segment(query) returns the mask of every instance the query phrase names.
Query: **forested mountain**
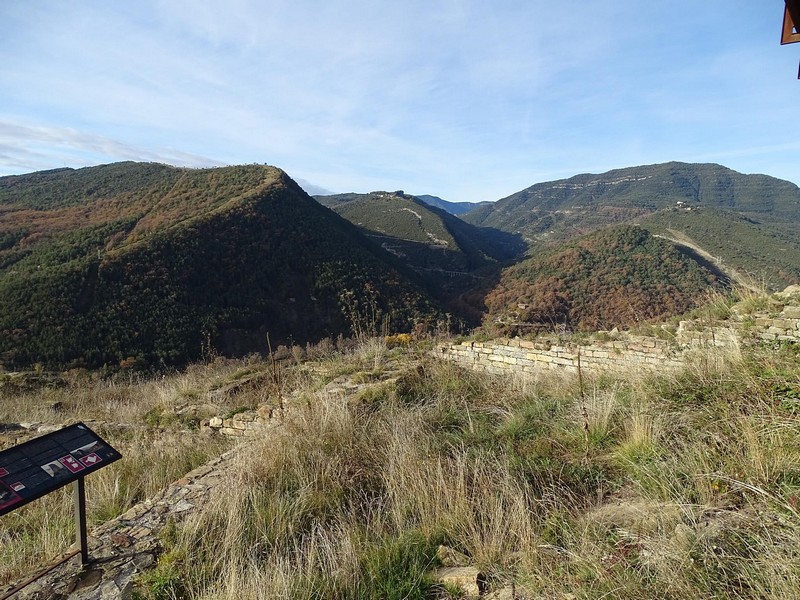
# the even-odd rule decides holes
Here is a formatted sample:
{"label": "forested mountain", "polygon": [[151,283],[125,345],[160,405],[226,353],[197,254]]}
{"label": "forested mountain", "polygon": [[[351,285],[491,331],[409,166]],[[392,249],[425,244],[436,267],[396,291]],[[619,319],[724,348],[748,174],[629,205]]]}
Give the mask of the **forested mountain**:
{"label": "forested mountain", "polygon": [[686,235],[730,265],[749,273],[777,288],[800,279],[800,264],[793,259],[800,254],[800,189],[792,183],[764,175],[745,175],[716,164],[692,164],[674,162],[615,170],[599,175],[585,174],[562,180],[537,184],[490,205],[478,208],[462,216],[467,222],[482,226],[488,226],[523,235],[533,249],[573,239],[589,232],[618,223],[638,223],[656,233],[665,234],[667,228]]}
{"label": "forested mountain", "polygon": [[340,215],[361,228],[364,233],[417,272],[442,299],[450,305],[466,290],[475,286],[476,278],[495,271],[506,262],[521,255],[527,247],[520,237],[493,229],[473,226],[441,209],[428,205],[416,197],[405,194],[401,191],[390,192],[380,191],[367,194],[345,194],[316,197],[318,201],[330,207]]}
{"label": "forested mountain", "polygon": [[[197,170],[142,163],[119,163],[83,169],[62,169],[0,178],[0,367],[14,368],[39,362],[55,366],[95,366],[107,364],[177,365],[208,351],[236,354],[265,350],[267,333],[273,344],[310,341],[388,322],[394,331],[407,331],[420,323],[452,318],[468,323],[498,323],[509,333],[556,325],[580,329],[621,325],[680,312],[692,306],[703,290],[745,273],[778,288],[800,280],[800,191],[791,183],[760,175],[743,175],[720,166],[673,163],[626,169],[536,185],[496,203],[475,208],[463,220],[400,191],[310,197],[278,168],[256,165]],[[500,272],[527,251],[527,259]]]}
{"label": "forested mountain", "polygon": [[120,163],[77,170],[66,169],[0,178],[0,363],[13,366],[41,362],[48,364],[95,366],[130,359],[144,363],[177,364],[197,357],[205,346],[231,354],[265,349],[268,332],[274,344],[290,338],[299,342],[349,332],[354,314],[374,322],[390,314],[392,326],[401,331],[440,314],[414,277],[349,223],[311,199],[281,170],[263,165],[194,170],[152,164]]}
{"label": "forested mountain", "polygon": [[682,203],[689,208],[702,207],[728,209],[761,221],[800,223],[800,189],[792,183],[763,175],[745,175],[716,164],[690,164],[673,162],[669,163],[614,170],[600,175],[584,174],[567,179],[537,184],[488,206],[480,207],[463,216],[469,222],[523,233],[534,240],[549,237],[564,237],[618,221],[631,219]]}
{"label": "forested mountain", "polygon": [[498,285],[486,296],[487,314],[484,321],[506,333],[518,334],[562,325],[575,330],[591,330],[631,325],[651,319],[682,313],[693,307],[706,290],[721,283],[718,277],[678,250],[670,242],[653,236],[643,228],[628,226],[612,226],[539,254],[504,270]]}
{"label": "forested mountain", "polygon": [[316,196],[317,200],[361,228],[370,236],[380,241],[384,248],[403,258],[416,269],[455,270],[467,271],[482,267],[487,263],[512,258],[518,255],[524,247],[518,238],[495,230],[476,227],[468,224],[442,209],[437,208],[401,191],[391,192],[378,191],[367,194],[344,194],[328,196]]}
{"label": "forested mountain", "polygon": [[800,282],[800,223],[780,223],[758,220],[729,210],[701,207],[692,210],[677,208],[660,210],[639,220],[639,224],[653,233],[683,244],[699,245],[711,256],[718,267],[725,269],[734,269],[746,278],[775,290]]}
{"label": "forested mountain", "polygon": [[453,215],[461,215],[476,209],[482,206],[491,205],[491,202],[480,202],[476,203],[466,202],[451,202],[435,196],[429,195],[416,195],[415,197],[429,205],[443,210]]}

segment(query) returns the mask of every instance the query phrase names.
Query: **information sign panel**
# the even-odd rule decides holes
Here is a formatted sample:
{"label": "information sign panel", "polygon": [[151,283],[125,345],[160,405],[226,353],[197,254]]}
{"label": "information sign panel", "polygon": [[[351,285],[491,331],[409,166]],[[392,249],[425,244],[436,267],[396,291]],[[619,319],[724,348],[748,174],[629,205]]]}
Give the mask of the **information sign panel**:
{"label": "information sign panel", "polygon": [[121,454],[83,423],[79,423],[29,441],[0,452],[0,516],[5,514],[91,473],[121,458]]}

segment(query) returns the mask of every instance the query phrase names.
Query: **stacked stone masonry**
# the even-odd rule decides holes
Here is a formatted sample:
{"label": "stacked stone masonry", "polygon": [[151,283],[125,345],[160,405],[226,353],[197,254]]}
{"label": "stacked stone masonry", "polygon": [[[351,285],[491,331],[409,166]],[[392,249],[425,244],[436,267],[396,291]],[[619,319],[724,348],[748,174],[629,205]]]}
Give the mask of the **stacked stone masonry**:
{"label": "stacked stone masonry", "polygon": [[269,429],[276,426],[281,420],[282,414],[280,409],[263,405],[256,411],[248,411],[237,413],[229,417],[214,417],[201,423],[201,430],[209,430],[230,437],[253,437],[260,436]]}
{"label": "stacked stone masonry", "polygon": [[765,314],[755,316],[755,326],[758,338],[768,341],[781,341],[800,342],[800,306],[785,306],[779,316],[775,317],[771,317]]}
{"label": "stacked stone masonry", "polygon": [[499,374],[511,372],[533,374],[548,369],[563,369],[577,371],[578,367],[591,371],[636,372],[657,370],[662,371],[683,366],[692,350],[712,347],[721,348],[735,348],[745,339],[772,341],[800,342],[800,306],[786,306],[778,317],[759,315],[747,322],[728,323],[723,327],[709,327],[697,322],[686,321],[681,323],[673,339],[665,340],[659,338],[621,334],[618,340],[585,343],[545,340],[497,340],[489,342],[466,341],[459,344],[447,344],[439,347],[440,356],[476,370]]}
{"label": "stacked stone masonry", "polygon": [[661,369],[681,366],[683,362],[678,354],[672,349],[670,344],[654,338],[639,338],[629,341],[616,341],[583,345],[563,342],[559,344],[546,342],[519,340],[509,340],[489,342],[464,342],[454,345],[444,345],[440,347],[441,356],[476,370],[499,374],[512,370],[518,373],[534,374],[546,369],[563,369],[577,371],[579,364],[582,369],[597,370]]}

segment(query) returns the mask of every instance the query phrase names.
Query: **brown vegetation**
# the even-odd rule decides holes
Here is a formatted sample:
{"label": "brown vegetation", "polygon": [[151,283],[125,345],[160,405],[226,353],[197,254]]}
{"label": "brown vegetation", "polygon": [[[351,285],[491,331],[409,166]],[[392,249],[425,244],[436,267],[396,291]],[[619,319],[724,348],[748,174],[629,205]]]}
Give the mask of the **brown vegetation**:
{"label": "brown vegetation", "polygon": [[676,250],[671,244],[650,235],[646,230],[628,226],[620,226],[597,232],[565,246],[539,255],[505,270],[497,286],[487,295],[486,303],[488,310],[483,324],[506,333],[527,332],[559,325],[576,330],[591,330],[627,326],[653,319],[682,313],[694,306],[717,281],[716,277]]}

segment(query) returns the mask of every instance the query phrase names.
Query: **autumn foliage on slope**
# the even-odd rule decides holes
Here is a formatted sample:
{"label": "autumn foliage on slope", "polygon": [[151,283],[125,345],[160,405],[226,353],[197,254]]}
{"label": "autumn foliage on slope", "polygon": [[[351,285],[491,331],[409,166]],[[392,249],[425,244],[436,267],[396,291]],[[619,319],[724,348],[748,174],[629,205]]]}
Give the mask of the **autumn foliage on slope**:
{"label": "autumn foliage on slope", "polygon": [[260,165],[194,170],[134,163],[111,165],[0,178],[0,365],[20,369],[37,362],[54,367],[94,367],[124,363],[161,366],[184,364],[211,350],[231,356],[267,350],[266,335],[272,343],[312,341],[352,333],[354,316],[404,332],[440,314],[422,288],[392,263],[392,257],[361,235],[354,226],[311,199],[282,170]]}
{"label": "autumn foliage on slope", "polygon": [[597,232],[570,244],[534,257],[505,270],[499,283],[486,298],[488,313],[484,321],[486,325],[498,326],[503,333],[514,334],[560,325],[577,330],[591,330],[630,325],[637,322],[680,313],[692,308],[705,290],[719,284],[715,276],[679,251],[667,241],[653,236],[645,230],[634,226],[619,226]]}

